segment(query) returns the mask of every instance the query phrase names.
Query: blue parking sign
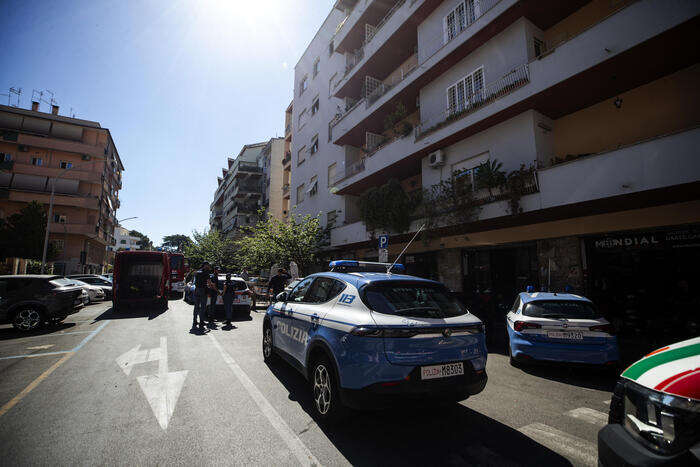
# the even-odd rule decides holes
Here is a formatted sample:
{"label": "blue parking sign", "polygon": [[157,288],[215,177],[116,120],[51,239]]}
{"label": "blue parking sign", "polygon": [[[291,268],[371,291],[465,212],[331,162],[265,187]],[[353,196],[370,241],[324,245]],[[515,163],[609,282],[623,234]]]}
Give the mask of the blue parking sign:
{"label": "blue parking sign", "polygon": [[379,249],[388,248],[388,239],[389,241],[388,235],[381,235],[377,238],[379,238]]}

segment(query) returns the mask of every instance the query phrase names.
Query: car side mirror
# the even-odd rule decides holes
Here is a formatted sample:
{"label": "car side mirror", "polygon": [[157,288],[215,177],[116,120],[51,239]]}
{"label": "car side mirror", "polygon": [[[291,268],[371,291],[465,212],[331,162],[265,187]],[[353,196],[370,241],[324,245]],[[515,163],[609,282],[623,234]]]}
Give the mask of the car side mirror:
{"label": "car side mirror", "polygon": [[287,292],[281,292],[275,297],[277,302],[286,302],[288,297]]}

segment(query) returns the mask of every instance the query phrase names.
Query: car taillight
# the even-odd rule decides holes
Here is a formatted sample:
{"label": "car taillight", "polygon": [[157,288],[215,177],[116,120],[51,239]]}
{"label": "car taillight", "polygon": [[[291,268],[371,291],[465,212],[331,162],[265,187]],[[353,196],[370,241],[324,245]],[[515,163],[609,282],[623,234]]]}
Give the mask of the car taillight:
{"label": "car taillight", "polygon": [[532,323],[521,321],[515,321],[514,325],[514,329],[516,332],[520,332],[526,329],[540,329],[541,325],[540,324]]}
{"label": "car taillight", "polygon": [[615,334],[615,330],[611,324],[605,324],[601,325],[598,325],[592,326],[588,329],[591,331],[604,332],[613,335]]}

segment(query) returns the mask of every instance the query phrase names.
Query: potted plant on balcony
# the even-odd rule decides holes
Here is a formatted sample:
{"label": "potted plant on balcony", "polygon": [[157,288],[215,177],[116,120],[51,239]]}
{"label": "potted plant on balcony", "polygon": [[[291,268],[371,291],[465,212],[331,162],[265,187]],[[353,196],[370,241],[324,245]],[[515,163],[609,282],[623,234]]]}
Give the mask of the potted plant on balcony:
{"label": "potted plant on balcony", "polygon": [[502,168],[503,163],[494,158],[493,160],[489,159],[478,166],[476,170],[476,183],[478,188],[486,188],[489,193],[489,197],[493,198],[493,189],[503,186],[506,181],[506,175]]}
{"label": "potted plant on balcony", "polygon": [[533,192],[536,186],[535,181],[535,168],[531,165],[527,167],[523,162],[518,169],[509,173],[506,178],[506,184],[510,213],[515,215],[523,212],[520,201],[523,195]]}

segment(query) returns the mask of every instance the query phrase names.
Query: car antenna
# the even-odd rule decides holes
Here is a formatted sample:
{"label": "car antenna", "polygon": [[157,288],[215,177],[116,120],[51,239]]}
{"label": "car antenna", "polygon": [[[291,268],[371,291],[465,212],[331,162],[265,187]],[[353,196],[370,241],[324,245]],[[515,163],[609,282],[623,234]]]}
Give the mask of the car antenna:
{"label": "car antenna", "polygon": [[387,270],[387,274],[391,274],[391,270],[408,248],[413,242],[421,231],[422,231],[425,226],[425,224],[423,224],[418,230],[403,250],[397,257],[395,260]]}

